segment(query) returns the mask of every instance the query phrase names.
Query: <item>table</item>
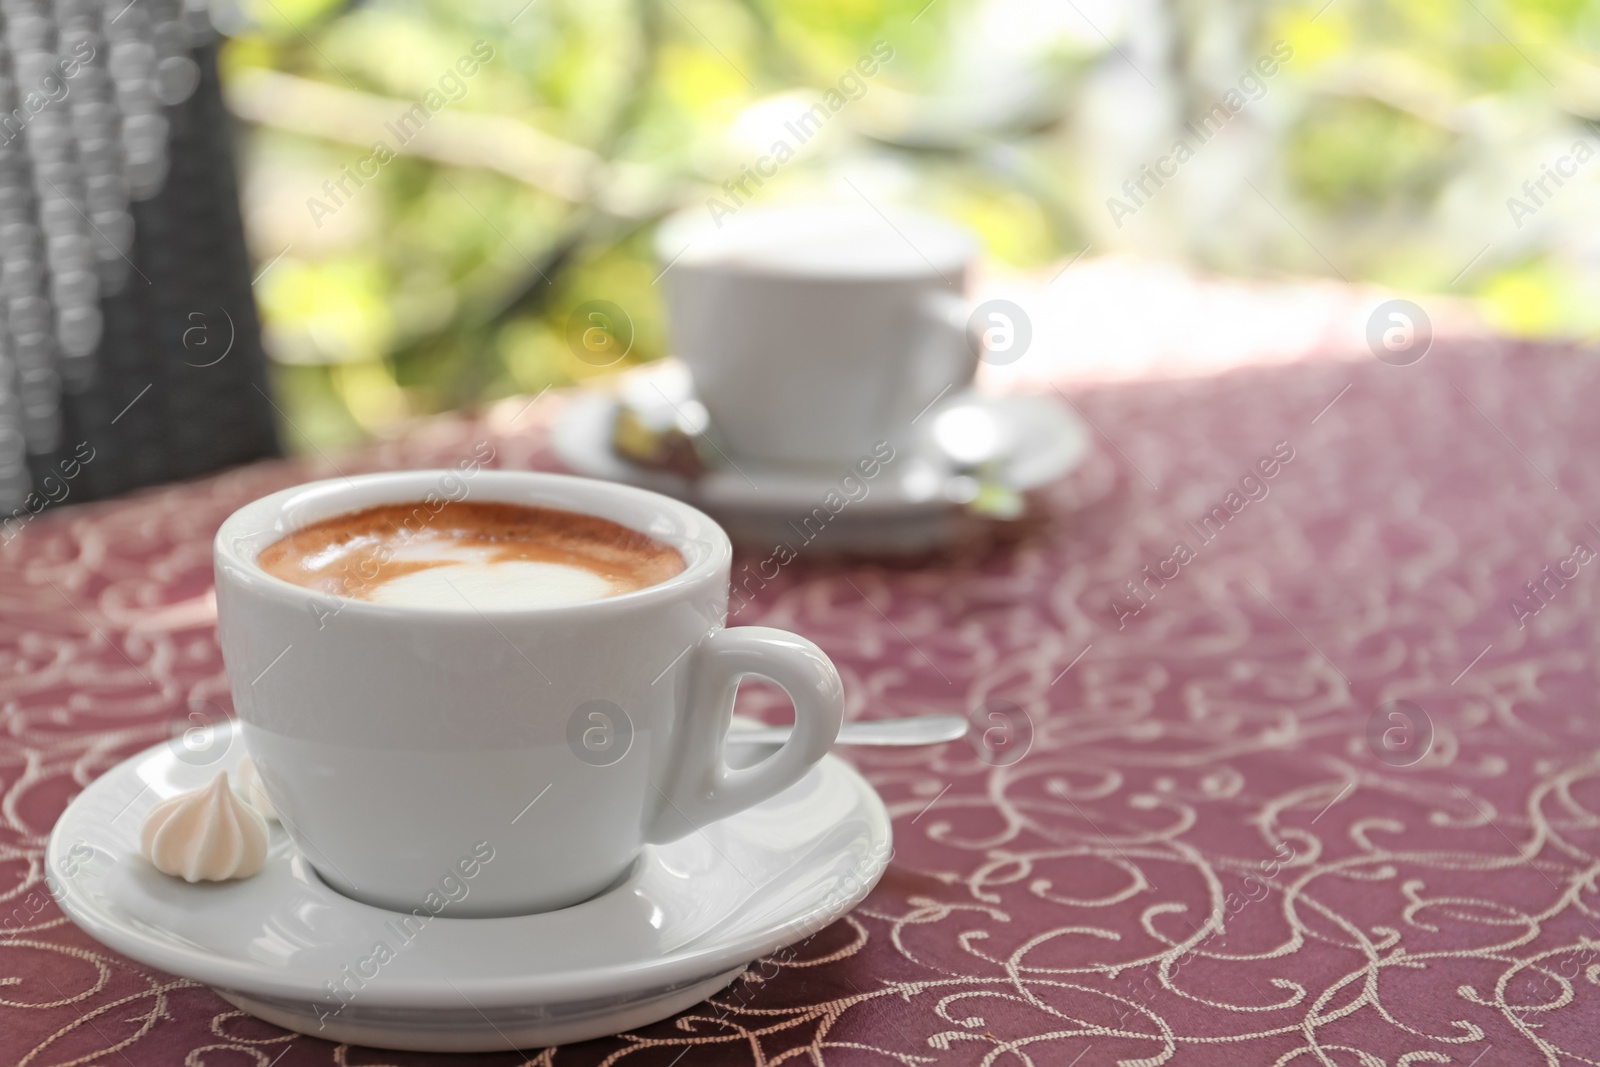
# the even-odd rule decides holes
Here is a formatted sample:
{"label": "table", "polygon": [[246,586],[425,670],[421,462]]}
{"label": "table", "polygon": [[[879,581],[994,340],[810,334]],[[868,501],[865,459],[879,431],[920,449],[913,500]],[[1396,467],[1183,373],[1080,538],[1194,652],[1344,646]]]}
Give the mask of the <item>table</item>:
{"label": "table", "polygon": [[[792,628],[815,639],[840,665],[852,717],[977,711],[994,745],[852,755],[894,813],[897,852],[880,885],[856,912],[692,1011],[632,1034],[560,1049],[485,1056],[484,1064],[1137,1064],[1558,1064],[1600,1060],[1600,730],[1593,665],[1600,542],[1600,363],[1577,349],[1442,337],[1422,362],[1402,368],[1376,362],[1356,340],[1323,356],[1178,380],[1129,380],[1064,390],[1098,431],[1093,461],[1041,495],[1049,526],[1001,553],[897,568],[801,555],[739,620]],[[69,797],[119,759],[164,738],[191,706],[229,706],[213,629],[209,536],[245,500],[316,475],[455,461],[489,439],[502,467],[551,467],[545,436],[560,399],[426,423],[404,438],[336,457],[278,462],[36,519],[0,552],[4,705],[0,758],[0,917],[19,914],[0,941],[0,1060],[8,1064],[413,1065],[445,1059],[330,1045],[243,1017],[204,988],[147,969],[98,946],[42,899],[42,844]],[[741,711],[772,711],[760,692]]]}

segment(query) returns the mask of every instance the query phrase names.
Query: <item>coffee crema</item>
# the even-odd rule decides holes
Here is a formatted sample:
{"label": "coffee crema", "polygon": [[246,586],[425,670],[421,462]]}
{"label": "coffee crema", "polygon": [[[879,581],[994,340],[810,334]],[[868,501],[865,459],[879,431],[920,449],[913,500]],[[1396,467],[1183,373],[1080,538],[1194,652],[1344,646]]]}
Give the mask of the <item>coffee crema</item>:
{"label": "coffee crema", "polygon": [[372,602],[442,609],[480,610],[559,606],[610,597],[655,585],[684,571],[686,564],[678,550],[648,535],[603,518],[558,509],[503,503],[454,501],[434,511],[422,502],[373,507],[315,522],[272,543],[257,556],[256,564],[267,573],[304,588]]}

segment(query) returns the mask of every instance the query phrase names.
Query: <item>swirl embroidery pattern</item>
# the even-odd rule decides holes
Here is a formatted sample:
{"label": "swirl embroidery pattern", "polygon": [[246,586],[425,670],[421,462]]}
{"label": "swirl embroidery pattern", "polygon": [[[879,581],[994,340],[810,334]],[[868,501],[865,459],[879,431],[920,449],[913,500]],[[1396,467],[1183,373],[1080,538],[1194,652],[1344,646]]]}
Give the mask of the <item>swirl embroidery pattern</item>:
{"label": "swirl embroidery pattern", "polygon": [[[1582,566],[1600,544],[1600,427],[1591,416],[1600,365],[1569,351],[1455,342],[1413,367],[1330,361],[1236,371],[1200,381],[1099,385],[1072,398],[1108,437],[1090,462],[1036,501],[1051,522],[1007,550],[892,568],[801,555],[738,620],[790,628],[814,638],[840,665],[853,718],[955,711],[979,722],[975,743],[852,755],[894,813],[897,852],[880,886],[852,916],[752,967],[727,990],[673,1020],[586,1045],[484,1057],[503,1065],[859,1063],[989,1065],[1600,1063],[1600,716],[1595,715],[1596,569]],[[101,947],[64,920],[43,887],[42,845],[67,800],[116,761],[230,705],[212,628],[210,535],[235,506],[327,470],[287,461],[40,518],[0,551],[5,731],[0,742],[0,1061],[19,1064],[362,1065],[446,1062],[441,1058],[332,1045],[243,1017],[202,986],[151,971]],[[501,467],[552,467],[544,439],[558,402],[442,422],[340,461],[341,472],[455,463],[488,439]],[[779,713],[777,698],[759,688],[740,698],[743,713]]]}

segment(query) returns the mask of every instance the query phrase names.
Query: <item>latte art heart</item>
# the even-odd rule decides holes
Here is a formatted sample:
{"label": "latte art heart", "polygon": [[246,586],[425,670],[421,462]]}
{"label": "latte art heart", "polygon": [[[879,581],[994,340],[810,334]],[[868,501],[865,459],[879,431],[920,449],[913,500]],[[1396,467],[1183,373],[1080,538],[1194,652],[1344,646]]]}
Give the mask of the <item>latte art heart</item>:
{"label": "latte art heart", "polygon": [[255,563],[272,576],[319,591],[385,604],[467,612],[561,607],[625,594],[657,584],[683,571],[686,562],[676,549],[644,533],[603,518],[551,508],[499,503],[438,500],[374,507],[312,523],[267,546]]}

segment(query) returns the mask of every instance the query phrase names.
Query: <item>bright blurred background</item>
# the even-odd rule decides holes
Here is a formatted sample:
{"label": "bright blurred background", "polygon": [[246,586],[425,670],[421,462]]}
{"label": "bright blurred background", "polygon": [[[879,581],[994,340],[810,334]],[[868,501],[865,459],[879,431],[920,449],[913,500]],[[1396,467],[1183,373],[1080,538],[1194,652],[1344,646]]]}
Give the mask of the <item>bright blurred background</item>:
{"label": "bright blurred background", "polygon": [[[651,233],[664,213],[733,198],[723,184],[757,165],[770,176],[745,199],[771,202],[823,192],[914,204],[965,223],[985,241],[991,269],[1050,277],[1080,256],[1179,262],[1196,272],[1264,278],[1316,276],[1467,299],[1493,328],[1513,334],[1589,338],[1600,326],[1600,30],[1600,0],[1316,0],[1313,4],[1161,3],[1150,0],[685,0],[369,0],[215,0],[213,18],[231,38],[222,55],[226,102],[244,124],[243,200],[274,387],[294,430],[282,436],[292,450],[354,441],[426,414],[616,373],[578,360],[566,342],[567,319],[580,303],[605,298],[628,310],[636,335],[626,366],[667,354]],[[788,126],[832,89],[844,102],[803,145]],[[882,61],[869,77],[852,72],[875,48]],[[774,159],[781,139],[795,158]]]}

